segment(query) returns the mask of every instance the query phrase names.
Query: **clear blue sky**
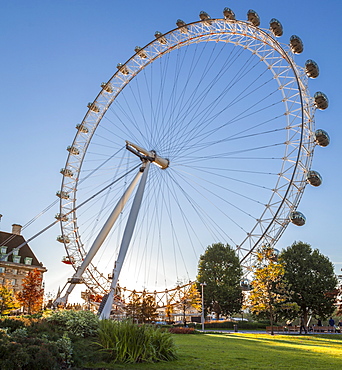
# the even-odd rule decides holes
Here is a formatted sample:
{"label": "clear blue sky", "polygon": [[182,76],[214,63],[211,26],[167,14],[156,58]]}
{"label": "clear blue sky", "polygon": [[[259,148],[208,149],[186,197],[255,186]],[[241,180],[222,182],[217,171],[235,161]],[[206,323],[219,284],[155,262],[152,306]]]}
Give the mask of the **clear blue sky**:
{"label": "clear blue sky", "polygon": [[[66,147],[71,144],[75,133],[75,125],[81,121],[86,111],[86,105],[95,98],[99,91],[101,82],[106,81],[115,73],[117,63],[126,61],[132,54],[136,45],[143,46],[153,39],[155,30],[166,32],[175,27],[175,21],[180,18],[187,22],[196,21],[200,11],[205,9],[213,18],[221,17],[223,8],[227,6],[233,9],[238,19],[246,19],[246,12],[251,8],[257,11],[261,19],[261,27],[268,28],[268,22],[273,16],[282,22],[285,31],[281,41],[285,43],[293,33],[299,35],[304,42],[305,50],[295,61],[302,66],[307,59],[313,59],[320,65],[320,78],[309,82],[311,94],[319,90],[327,94],[331,106],[325,111],[316,113],[316,127],[325,129],[331,137],[331,144],[326,148],[316,147],[312,168],[320,172],[323,177],[323,184],[320,188],[307,187],[298,209],[307,216],[307,224],[300,228],[290,224],[277,246],[280,250],[298,240],[310,243],[333,261],[338,273],[342,266],[342,256],[340,234],[342,227],[340,209],[342,202],[341,190],[342,174],[340,162],[342,155],[342,131],[339,110],[341,106],[341,23],[339,18],[342,8],[341,2],[329,0],[323,2],[315,0],[309,2],[289,0],[285,2],[255,1],[128,1],[93,0],[25,1],[2,1],[1,22],[1,132],[0,156],[1,173],[0,212],[3,216],[0,226],[0,230],[10,232],[12,223],[25,224],[55,200],[55,192],[60,188],[61,178],[59,170],[64,166],[67,154]],[[48,269],[46,276],[47,291],[56,291],[71,273],[70,269],[59,261],[65,253],[63,246],[55,240],[59,230],[57,226],[30,244],[35,253]],[[22,233],[28,238],[52,221],[58,210],[56,205],[53,210],[40,218]]]}

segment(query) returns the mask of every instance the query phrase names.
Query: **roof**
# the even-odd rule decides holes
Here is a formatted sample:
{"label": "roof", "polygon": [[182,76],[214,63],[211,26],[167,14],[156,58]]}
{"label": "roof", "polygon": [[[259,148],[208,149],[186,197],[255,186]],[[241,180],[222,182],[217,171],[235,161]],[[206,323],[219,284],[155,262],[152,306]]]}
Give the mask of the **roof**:
{"label": "roof", "polygon": [[[7,248],[7,253],[11,252],[14,249],[26,241],[22,235],[19,235],[0,231],[0,246],[6,246]],[[24,257],[28,257],[32,258],[32,262],[31,266],[34,266],[42,268],[43,264],[39,262],[37,258],[31,249],[28,244],[27,244],[20,248],[19,254],[22,258],[21,259],[21,264],[25,263],[24,262]],[[13,254],[8,257],[8,262],[12,262],[13,264]]]}

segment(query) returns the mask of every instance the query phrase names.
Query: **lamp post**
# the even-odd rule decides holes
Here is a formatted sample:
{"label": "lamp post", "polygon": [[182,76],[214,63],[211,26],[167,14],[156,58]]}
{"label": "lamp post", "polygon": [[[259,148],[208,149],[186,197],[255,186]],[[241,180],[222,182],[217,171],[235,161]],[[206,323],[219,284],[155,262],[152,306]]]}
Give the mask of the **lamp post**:
{"label": "lamp post", "polygon": [[199,284],[201,285],[202,304],[202,311],[201,318],[202,330],[204,333],[204,286],[207,284],[204,282]]}

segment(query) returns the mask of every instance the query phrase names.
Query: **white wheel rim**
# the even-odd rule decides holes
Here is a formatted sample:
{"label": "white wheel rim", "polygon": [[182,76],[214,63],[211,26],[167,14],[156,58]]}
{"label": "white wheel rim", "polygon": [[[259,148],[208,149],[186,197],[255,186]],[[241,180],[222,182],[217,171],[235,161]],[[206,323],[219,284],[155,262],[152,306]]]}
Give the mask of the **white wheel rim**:
{"label": "white wheel rim", "polygon": [[[247,230],[244,230],[245,234],[237,243],[235,239],[215,240],[209,241],[205,244],[218,241],[227,242],[237,248],[238,254],[246,271],[250,270],[253,262],[253,252],[257,246],[266,243],[273,245],[277,242],[287,226],[289,213],[297,208],[306,184],[306,173],[310,169],[313,151],[314,110],[307,86],[307,78],[303,70],[294,63],[288,47],[277,42],[267,31],[253,26],[247,22],[219,19],[211,21],[210,26],[204,22],[197,22],[187,25],[188,32],[184,33],[178,28],[163,35],[167,43],[161,43],[158,39],[148,44],[122,66],[131,72],[127,75],[122,73],[123,69],[117,72],[108,82],[112,88],[112,93],[102,89],[94,102],[100,111],[96,112],[89,109],[82,122],[82,126],[87,128],[88,132],[77,131],[72,147],[77,149],[76,154],[70,152],[65,167],[74,173],[72,177],[64,176],[61,190],[69,195],[69,199],[61,199],[61,214],[73,213],[67,222],[61,222],[62,234],[70,240],[65,246],[76,270],[87,252],[80,239],[79,224],[74,209],[80,201],[79,193],[80,183],[85,178],[82,174],[84,164],[97,129],[100,123],[125,88],[143,71],[152,63],[165,58],[171,52],[197,44],[219,41],[223,44],[231,44],[247,49],[269,69],[270,74],[277,83],[283,100],[283,112],[285,116],[286,136],[281,167],[272,191],[262,212],[258,214],[255,224]],[[105,273],[92,264],[88,268],[84,277],[86,285],[94,291],[101,293],[107,290],[108,282]],[[143,52],[148,58],[142,58],[138,55]],[[126,140],[136,140],[127,134]],[[177,163],[171,159],[171,167]],[[250,125],[246,132],[253,130]],[[147,147],[147,150],[155,149]]]}

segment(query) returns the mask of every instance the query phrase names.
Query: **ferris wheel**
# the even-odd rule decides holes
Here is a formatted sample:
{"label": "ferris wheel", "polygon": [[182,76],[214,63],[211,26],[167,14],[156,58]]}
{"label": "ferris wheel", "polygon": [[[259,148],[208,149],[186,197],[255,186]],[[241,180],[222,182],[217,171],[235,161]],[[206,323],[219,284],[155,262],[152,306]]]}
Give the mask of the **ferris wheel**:
{"label": "ferris wheel", "polygon": [[318,65],[309,59],[302,68],[295,63],[294,55],[303,52],[303,44],[299,36],[292,36],[288,45],[277,40],[284,33],[279,20],[271,19],[268,30],[261,28],[258,14],[250,9],[246,21],[236,20],[234,12],[225,7],[222,18],[214,19],[202,11],[199,20],[188,24],[178,19],[176,28],[166,33],[156,32],[155,39],[144,47],[136,47],[134,55],[124,63],[119,63],[115,74],[101,86],[101,90],[93,102],[89,103],[86,115],[76,127],[76,135],[68,150],[66,165],[61,171],[63,177],[61,190],[56,193],[60,199],[60,213],[56,216],[60,221],[62,233],[57,239],[64,244],[67,252],[66,261],[76,270],[64,297],[65,301],[75,285],[83,281],[92,292],[101,294],[110,293],[112,299],[120,276],[120,286],[138,285],[155,292],[174,285],[176,281],[195,280],[198,259],[208,245],[217,242],[227,243],[235,248],[246,274],[252,270],[256,248],[266,244],[274,246],[290,222],[300,226],[305,223],[305,216],[296,210],[306,185],[320,186],[322,179],[318,172],[311,170],[313,152],[316,145],[325,146],[329,144],[329,135],[323,130],[315,130],[314,117],[315,110],[328,108],[328,98],[319,91],[312,98],[308,89],[308,79],[318,77]]}

